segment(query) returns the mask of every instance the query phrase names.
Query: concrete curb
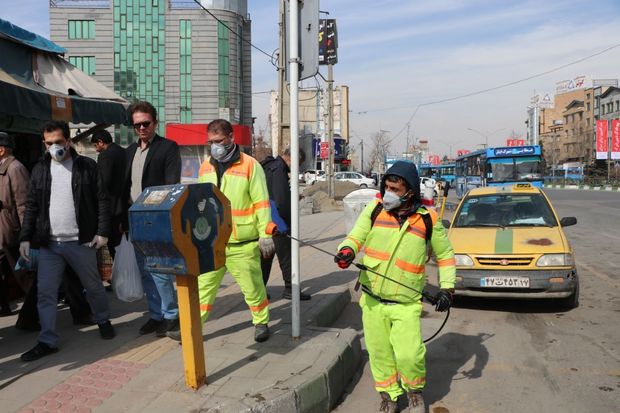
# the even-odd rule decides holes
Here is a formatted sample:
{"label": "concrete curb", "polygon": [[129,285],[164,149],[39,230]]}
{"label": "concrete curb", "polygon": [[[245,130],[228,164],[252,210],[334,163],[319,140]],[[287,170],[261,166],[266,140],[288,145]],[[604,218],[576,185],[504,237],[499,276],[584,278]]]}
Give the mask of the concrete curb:
{"label": "concrete curb", "polygon": [[333,323],[338,317],[342,311],[351,301],[351,294],[347,286],[340,286],[339,291],[329,295],[321,309],[311,316],[310,324],[307,329],[316,332],[336,333],[337,340],[330,342],[329,354],[325,354],[307,371],[302,375],[297,375],[283,381],[278,382],[276,386],[261,392],[259,401],[256,395],[248,395],[237,403],[215,408],[193,410],[191,413],[329,413],[335,406],[350,381],[357,371],[362,359],[361,339],[358,333],[352,329],[334,329],[324,326]]}
{"label": "concrete curb", "polygon": [[604,186],[598,185],[600,186],[578,185],[543,185],[543,188],[548,189],[561,189],[580,190],[611,191],[616,192],[620,191],[620,187],[616,187],[607,185],[608,186]]}

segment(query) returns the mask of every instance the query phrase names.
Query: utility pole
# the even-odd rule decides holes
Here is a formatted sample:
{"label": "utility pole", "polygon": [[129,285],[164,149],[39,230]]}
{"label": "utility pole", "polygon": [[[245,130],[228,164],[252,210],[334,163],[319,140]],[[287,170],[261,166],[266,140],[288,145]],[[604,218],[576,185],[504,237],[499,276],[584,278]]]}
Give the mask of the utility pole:
{"label": "utility pole", "polygon": [[289,7],[289,19],[290,25],[289,36],[290,54],[289,58],[290,102],[289,108],[290,114],[290,127],[291,181],[291,234],[292,238],[291,243],[291,273],[292,295],[291,309],[292,329],[292,337],[297,340],[300,336],[300,266],[299,243],[293,239],[299,238],[299,186],[298,182],[299,166],[299,124],[298,120],[299,112],[298,103],[300,59],[299,46],[299,4],[297,0],[292,0]]}
{"label": "utility pole", "polygon": [[409,138],[410,128],[410,124],[408,121],[407,126],[406,145],[405,151],[405,155],[407,160],[409,159]]}
{"label": "utility pole", "polygon": [[363,138],[360,143],[361,151],[360,172],[361,171],[363,175],[364,173],[364,155],[363,157],[364,151],[364,143]]}
{"label": "utility pole", "polygon": [[287,0],[280,0],[279,21],[279,43],[278,66],[278,126],[277,145],[272,145],[272,149],[273,155],[282,154],[285,147],[285,137],[291,125],[285,123],[285,114],[286,106],[284,102],[285,98],[285,94],[288,94],[286,87],[286,66],[288,62],[285,61],[286,57],[285,48],[286,50],[286,43],[285,36],[287,28],[286,27],[285,10],[286,12],[285,1]]}
{"label": "utility pole", "polygon": [[334,153],[333,122],[333,65],[328,63],[328,139],[329,154],[326,174],[327,176],[328,196],[330,199],[334,199],[335,195],[333,175],[334,175]]}

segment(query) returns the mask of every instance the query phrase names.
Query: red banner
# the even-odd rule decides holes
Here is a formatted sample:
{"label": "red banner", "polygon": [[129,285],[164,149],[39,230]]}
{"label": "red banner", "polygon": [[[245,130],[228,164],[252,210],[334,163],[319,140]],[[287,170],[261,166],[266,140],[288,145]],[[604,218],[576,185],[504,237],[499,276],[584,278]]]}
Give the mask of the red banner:
{"label": "red banner", "polygon": [[506,142],[506,146],[510,147],[515,146],[516,146],[515,141],[517,140],[513,139],[507,139]]}
{"label": "red banner", "polygon": [[320,142],[320,157],[321,159],[325,159],[329,158],[329,143],[327,142]]}
{"label": "red banner", "polygon": [[516,138],[515,143],[516,141],[515,146],[525,146],[525,140],[521,139],[517,139]]}
{"label": "red banner", "polygon": [[612,130],[611,149],[611,159],[620,159],[620,120],[612,120],[611,125]]}
{"label": "red banner", "polygon": [[470,153],[470,151],[469,150],[461,149],[459,150],[457,150],[457,157]]}
{"label": "red banner", "polygon": [[608,157],[608,120],[597,120],[596,127],[596,159],[607,159]]}

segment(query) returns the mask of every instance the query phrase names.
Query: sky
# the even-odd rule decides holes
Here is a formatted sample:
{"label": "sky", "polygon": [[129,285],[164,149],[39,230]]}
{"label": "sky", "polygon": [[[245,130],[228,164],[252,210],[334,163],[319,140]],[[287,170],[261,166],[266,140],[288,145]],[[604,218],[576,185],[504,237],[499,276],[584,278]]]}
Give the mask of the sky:
{"label": "sky", "polygon": [[[489,146],[501,146],[512,132],[525,136],[526,111],[532,96],[538,93],[554,93],[556,82],[584,75],[591,79],[620,78],[620,0],[599,0],[590,3],[579,0],[321,0],[320,9],[336,20],[338,28],[338,63],[334,67],[334,83],[350,86],[350,126],[352,146],[363,140],[368,144],[372,135],[384,129],[392,139],[391,153],[404,151],[408,129],[410,143],[423,139],[428,139],[431,151],[440,155],[454,155],[458,149],[476,149],[488,139]],[[252,24],[252,43],[271,54],[278,46],[278,0],[248,0]],[[277,89],[277,72],[264,54],[254,50],[252,58],[255,128],[267,129],[269,95],[260,92]],[[48,0],[2,0],[2,18],[47,37],[49,33]],[[434,102],[494,88],[512,82],[516,84],[473,96],[438,104]],[[303,81],[301,86],[314,86],[316,80]],[[321,71],[326,78],[326,67],[321,65]],[[7,7],[11,2],[20,7]]]}

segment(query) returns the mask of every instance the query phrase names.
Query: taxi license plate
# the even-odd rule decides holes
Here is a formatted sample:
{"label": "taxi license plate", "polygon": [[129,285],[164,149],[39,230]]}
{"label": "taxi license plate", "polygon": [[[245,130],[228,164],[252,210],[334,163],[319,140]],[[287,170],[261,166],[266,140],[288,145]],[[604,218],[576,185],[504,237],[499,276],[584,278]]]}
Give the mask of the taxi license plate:
{"label": "taxi license plate", "polygon": [[480,287],[505,288],[530,288],[530,279],[526,277],[518,277],[496,276],[490,277],[482,277],[480,280]]}

